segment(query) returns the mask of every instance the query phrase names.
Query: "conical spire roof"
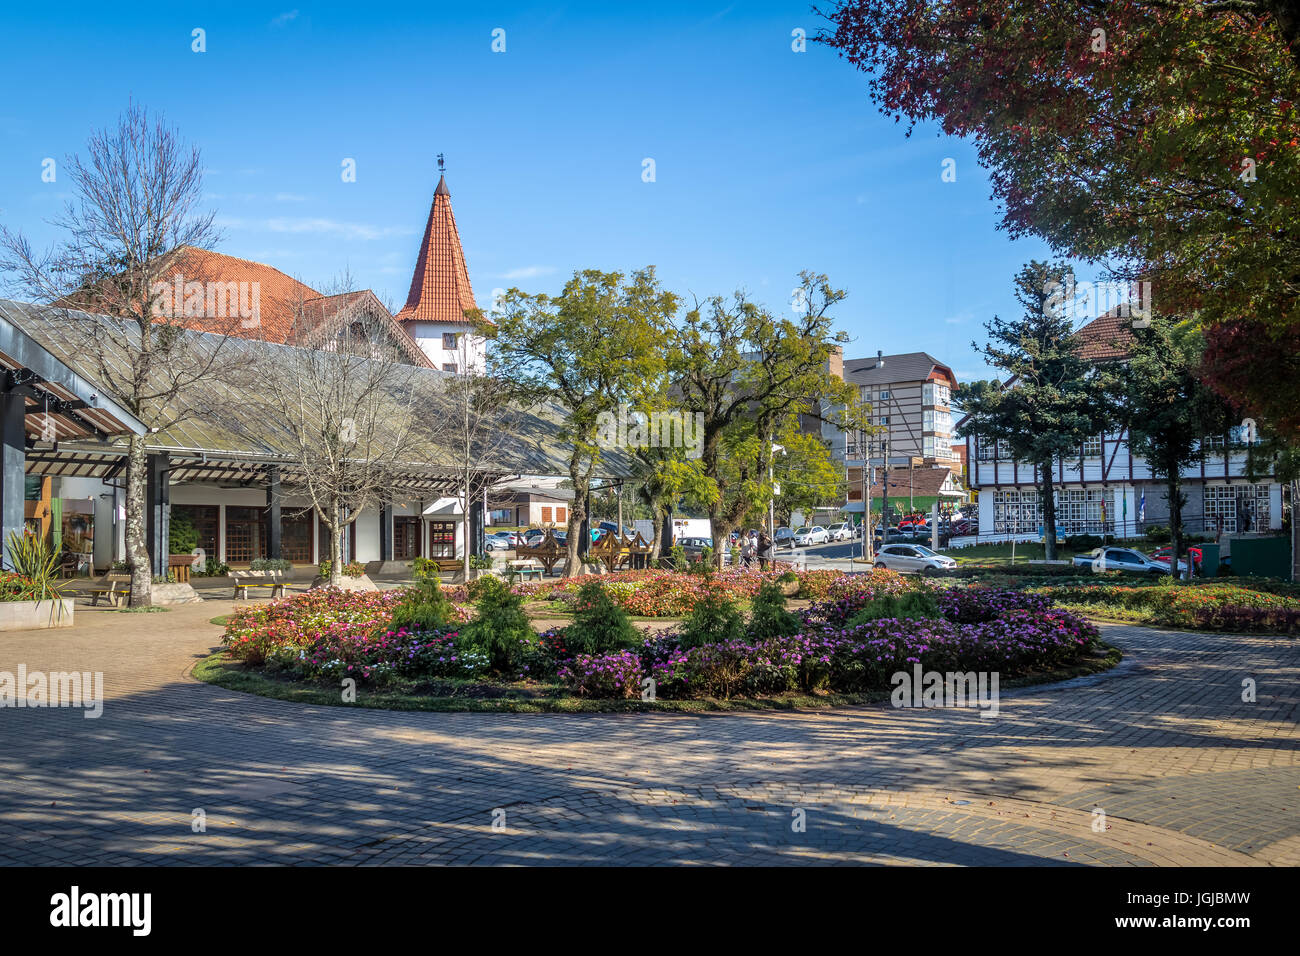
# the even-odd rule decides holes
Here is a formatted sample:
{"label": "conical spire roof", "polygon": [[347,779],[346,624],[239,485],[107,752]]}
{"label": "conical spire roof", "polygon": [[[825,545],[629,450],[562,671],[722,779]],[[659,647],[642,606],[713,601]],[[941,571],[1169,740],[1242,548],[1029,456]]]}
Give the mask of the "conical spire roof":
{"label": "conical spire roof", "polygon": [[465,323],[464,311],[476,308],[462,247],[450,201],[450,193],[444,177],[440,176],[429,214],[406,303],[396,316],[399,321],[428,321]]}

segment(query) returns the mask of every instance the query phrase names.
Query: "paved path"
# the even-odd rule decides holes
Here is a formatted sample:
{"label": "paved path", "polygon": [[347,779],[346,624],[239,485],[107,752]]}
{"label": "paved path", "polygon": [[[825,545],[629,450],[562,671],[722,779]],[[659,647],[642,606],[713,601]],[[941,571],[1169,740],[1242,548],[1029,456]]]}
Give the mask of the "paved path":
{"label": "paved path", "polygon": [[[1120,669],[1085,681],[1004,694],[997,720],[966,711],[875,708],[737,715],[511,715],[404,713],[296,705],[243,695],[196,682],[187,673],[218,639],[209,617],[230,610],[226,599],[159,613],[127,614],[78,608],[75,629],[0,633],[0,671],[103,671],[107,696],[102,718],[89,720],[73,709],[0,709],[0,862],[88,864],[300,862],[733,864],[744,863],[1243,865],[1300,864],[1300,640],[1189,634],[1119,626],[1104,629],[1129,655]],[[1258,703],[1240,700],[1245,677],[1257,681]],[[1094,832],[1094,808],[1105,811],[1105,830]],[[194,833],[195,810],[202,810],[206,831]]]}

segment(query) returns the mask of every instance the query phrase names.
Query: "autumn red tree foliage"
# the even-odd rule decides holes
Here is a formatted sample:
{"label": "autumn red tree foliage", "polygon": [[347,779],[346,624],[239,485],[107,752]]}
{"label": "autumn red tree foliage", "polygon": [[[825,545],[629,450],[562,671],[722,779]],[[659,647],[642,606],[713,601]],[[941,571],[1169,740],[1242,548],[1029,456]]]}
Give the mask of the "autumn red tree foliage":
{"label": "autumn red tree foliage", "polygon": [[[990,176],[1009,234],[1043,236],[1058,253],[1105,264],[1116,277],[1151,279],[1156,309],[1171,314],[1195,314],[1207,325],[1227,322],[1246,332],[1222,337],[1211,364],[1255,353],[1265,339],[1286,339],[1300,323],[1300,217],[1300,105],[1300,19],[1293,3],[1271,0],[855,0],[820,11],[832,24],[817,37],[868,75],[871,98],[886,114],[914,123],[935,122],[947,134],[971,138]],[[1276,385],[1264,378],[1240,381],[1235,398],[1263,416]]]}

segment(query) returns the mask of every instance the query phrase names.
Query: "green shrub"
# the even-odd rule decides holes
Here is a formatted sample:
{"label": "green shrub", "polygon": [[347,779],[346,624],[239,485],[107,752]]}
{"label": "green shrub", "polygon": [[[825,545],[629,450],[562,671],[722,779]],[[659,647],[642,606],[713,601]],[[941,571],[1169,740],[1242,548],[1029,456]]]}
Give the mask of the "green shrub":
{"label": "green shrub", "polygon": [[674,544],[670,550],[669,563],[672,569],[679,571],[687,571],[689,568],[689,563],[686,557],[684,549],[679,545]]}
{"label": "green shrub", "polygon": [[61,550],[54,547],[42,537],[28,531],[10,531],[7,541],[10,563],[13,571],[31,582],[35,601],[62,598],[66,586],[55,583],[59,574]]}
{"label": "green shrub", "polygon": [[871,621],[882,619],[932,619],[942,617],[932,592],[918,589],[899,595],[883,594],[868,602],[854,614],[847,624],[851,627],[856,627]]}
{"label": "green shrub", "polygon": [[199,533],[190,515],[183,512],[172,512],[169,523],[169,550],[171,554],[182,555],[191,553],[198,545]]}
{"label": "green shrub", "polygon": [[745,635],[745,622],[736,605],[719,589],[709,585],[697,602],[678,635],[680,646],[687,648],[742,639]]}
{"label": "green shrub", "polygon": [[394,630],[404,627],[409,631],[424,632],[444,630],[453,619],[453,607],[442,592],[438,576],[417,577],[416,585],[404,589],[403,598],[393,610],[391,625]]}
{"label": "green shrub", "polygon": [[475,619],[461,628],[460,634],[465,645],[481,651],[488,656],[490,668],[495,674],[512,676],[517,673],[524,649],[536,636],[522,607],[522,599],[511,591],[504,581],[494,576],[485,576],[476,579],[467,586],[468,596],[478,604],[478,614]]}
{"label": "green shrub", "polygon": [[1077,553],[1087,552],[1105,545],[1102,536],[1091,534],[1078,534],[1067,536],[1064,542],[1067,549]]}
{"label": "green shrub", "polygon": [[748,633],[753,640],[762,640],[793,635],[799,632],[799,620],[785,608],[786,596],[778,583],[768,581],[761,585],[752,605],[752,614],[749,622]]}
{"label": "green shrub", "polygon": [[[365,575],[365,567],[360,562],[352,561],[344,564],[342,571],[343,575],[349,577],[359,577]],[[332,568],[332,561],[328,559],[320,562],[318,568],[318,572],[321,577],[329,578]]]}
{"label": "green shrub", "polygon": [[627,614],[613,599],[610,593],[600,582],[592,581],[582,585],[577,592],[574,621],[563,633],[564,644],[570,653],[601,654],[634,646],[641,641],[641,634],[632,624]]}
{"label": "green shrub", "polygon": [[191,572],[195,576],[224,576],[229,574],[231,569],[228,564],[223,563],[214,557],[208,557],[202,568]]}
{"label": "green shrub", "polygon": [[1169,543],[1172,539],[1172,534],[1169,526],[1157,525],[1146,528],[1144,533],[1148,542],[1155,545],[1160,545]]}
{"label": "green shrub", "polygon": [[280,558],[258,558],[251,561],[249,566],[250,570],[257,571],[269,571],[286,572],[292,570],[292,563],[286,559]]}

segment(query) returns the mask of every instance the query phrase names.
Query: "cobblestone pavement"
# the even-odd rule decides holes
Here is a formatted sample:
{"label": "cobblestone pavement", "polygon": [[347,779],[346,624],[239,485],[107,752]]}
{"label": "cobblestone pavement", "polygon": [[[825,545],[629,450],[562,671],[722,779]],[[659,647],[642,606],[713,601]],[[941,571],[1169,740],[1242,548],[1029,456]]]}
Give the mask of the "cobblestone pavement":
{"label": "cobblestone pavement", "polygon": [[[0,709],[0,862],[12,864],[286,863],[671,864],[1295,865],[1300,863],[1299,642],[1282,638],[1189,634],[1106,624],[1106,636],[1126,649],[1126,662],[1105,676],[1005,693],[996,719],[969,711],[868,708],[761,714],[523,715],[408,713],[306,706],[252,697],[197,682],[187,674],[219,638],[208,618],[231,609],[225,599],[161,613],[127,614],[79,607],[74,629],[0,633],[0,671],[103,671],[107,698],[99,720],[72,709]],[[1242,702],[1242,680],[1256,681],[1258,702]],[[202,810],[206,831],[194,833],[195,810]]]}

